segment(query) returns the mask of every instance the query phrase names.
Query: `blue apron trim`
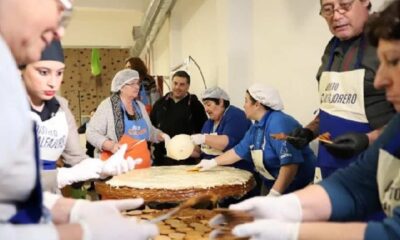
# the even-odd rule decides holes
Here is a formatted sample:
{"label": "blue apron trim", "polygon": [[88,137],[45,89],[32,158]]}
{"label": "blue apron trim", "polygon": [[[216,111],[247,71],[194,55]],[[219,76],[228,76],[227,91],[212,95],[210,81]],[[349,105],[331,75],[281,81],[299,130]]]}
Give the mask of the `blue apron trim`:
{"label": "blue apron trim", "polygon": [[[364,54],[365,42],[365,38],[363,34],[360,38],[360,42],[358,48],[357,56],[354,68],[354,70],[356,69],[360,69],[362,66],[362,61]],[[335,37],[333,41],[332,48],[331,46],[329,60],[328,64],[326,68],[326,71],[331,71],[331,68],[334,60],[335,54],[335,50],[339,45],[340,41],[339,39]],[[347,62],[345,58],[343,62]]]}
{"label": "blue apron trim", "polygon": [[9,219],[9,222],[16,224],[23,224],[38,223],[42,216],[42,191],[40,182],[39,165],[39,151],[37,135],[36,130],[36,125],[35,123],[33,128],[34,136],[34,154],[36,166],[36,177],[35,186],[30,195],[28,199],[24,202],[20,202],[16,204],[17,211],[15,215]]}
{"label": "blue apron trim", "polygon": [[[322,110],[321,110],[319,114],[320,120],[321,123],[325,123],[320,125],[319,133],[329,132],[331,134],[331,138],[333,139],[338,136],[350,131],[363,133],[367,133],[372,130],[368,123],[362,123],[350,120],[347,120],[330,114]],[[344,167],[348,165],[354,158],[343,160],[345,159],[337,159],[329,153],[326,149],[323,144],[320,143],[319,145],[317,165],[327,167]]]}
{"label": "blue apron trim", "polygon": [[140,97],[140,101],[145,105],[150,105],[150,100],[147,94],[144,86],[142,85],[139,92]]}
{"label": "blue apron trim", "polygon": [[42,166],[43,169],[46,170],[52,170],[56,169],[57,165],[56,167],[56,161],[46,160],[41,160]]}

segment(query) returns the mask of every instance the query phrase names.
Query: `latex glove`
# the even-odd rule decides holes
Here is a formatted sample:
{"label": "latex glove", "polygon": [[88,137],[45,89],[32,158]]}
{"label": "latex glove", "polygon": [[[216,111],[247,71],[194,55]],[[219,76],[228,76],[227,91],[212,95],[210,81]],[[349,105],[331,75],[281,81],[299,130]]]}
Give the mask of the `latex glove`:
{"label": "latex glove", "polygon": [[85,200],[76,200],[75,203],[72,207],[70,213],[70,223],[77,223],[83,220],[94,218],[106,218],[114,216],[121,216],[120,212],[126,210],[135,209],[142,205],[144,201],[140,197],[135,199],[111,200],[96,201],[92,202]]}
{"label": "latex glove", "polygon": [[123,144],[117,152],[113,154],[110,158],[103,162],[104,164],[101,171],[101,176],[102,178],[110,176],[114,176],[122,174],[134,169],[137,164],[141,163],[142,159],[135,159],[135,160],[130,157],[129,156],[126,160],[124,157],[125,153],[127,149],[127,144]]}
{"label": "latex glove", "polygon": [[245,211],[252,215],[256,219],[263,219],[270,218],[288,221],[298,222],[302,220],[302,211],[301,204],[299,199],[296,194],[291,193],[277,197],[268,197],[270,196],[262,197],[256,197],[248,199],[237,204],[230,205],[228,209],[236,210]]}
{"label": "latex glove", "polygon": [[269,197],[278,197],[282,195],[282,194],[272,188],[271,188],[268,194],[266,195]]}
{"label": "latex glove", "polygon": [[195,145],[200,145],[205,143],[205,134],[194,134],[190,136],[192,141]]}
{"label": "latex glove", "polygon": [[289,136],[294,138],[288,138],[287,141],[288,142],[298,149],[301,149],[307,146],[314,138],[314,134],[310,129],[306,128],[298,127],[300,128],[297,128],[288,135]]}
{"label": "latex glove", "polygon": [[289,222],[273,219],[264,219],[262,220],[257,220],[253,222],[238,225],[232,229],[232,234],[240,238],[243,237],[250,237],[250,239],[255,240],[271,239],[278,240],[296,240],[298,239],[300,224],[299,222]]}
{"label": "latex glove", "polygon": [[199,171],[206,171],[211,169],[217,166],[218,166],[218,165],[215,159],[214,158],[212,159],[205,159],[201,160],[201,162],[194,167],[199,169]]}
{"label": "latex glove", "polygon": [[337,157],[345,159],[350,158],[356,155],[357,155],[369,147],[369,139],[367,135],[363,133],[346,133],[348,134],[344,134],[337,137],[333,140],[333,144],[329,144],[323,143],[326,148],[328,152]]}
{"label": "latex glove", "polygon": [[119,239],[123,240],[128,239],[141,240],[145,240],[152,239],[159,234],[158,228],[155,224],[148,222],[139,222],[134,218],[126,218],[119,216],[111,216],[104,214],[95,218],[93,218],[80,222],[83,232],[83,240],[100,240]]}
{"label": "latex glove", "polygon": [[102,170],[104,162],[99,159],[95,159],[89,158],[84,160],[70,168],[58,168],[57,176],[57,180],[58,188],[62,188],[66,186],[76,182],[85,181],[91,179],[96,179],[100,178],[100,174]]}
{"label": "latex glove", "polygon": [[[70,223],[81,223],[84,235],[84,240],[132,239],[147,239],[155,236],[159,233],[156,225],[149,223],[137,223],[136,219],[132,218],[123,218],[120,211],[137,208],[143,204],[143,199],[127,199],[125,200],[110,200],[91,202],[84,200],[77,200],[70,212]],[[134,238],[132,234],[132,233],[134,233]]]}
{"label": "latex glove", "polygon": [[165,143],[166,145],[171,139],[169,135],[165,133],[162,133],[161,136]]}

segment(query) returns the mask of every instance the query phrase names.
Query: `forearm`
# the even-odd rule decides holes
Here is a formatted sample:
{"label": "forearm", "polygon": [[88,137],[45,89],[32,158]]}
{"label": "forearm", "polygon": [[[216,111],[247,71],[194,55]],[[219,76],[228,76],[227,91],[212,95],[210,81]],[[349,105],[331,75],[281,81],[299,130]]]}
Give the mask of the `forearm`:
{"label": "forearm", "polygon": [[238,156],[234,150],[235,149],[230,149],[230,150],[219,156],[215,158],[216,161],[218,165],[229,165],[234,163],[240,160],[241,159],[240,156]]}
{"label": "forearm", "polygon": [[311,130],[314,134],[314,136],[318,135],[319,131],[319,124],[320,120],[319,116],[316,116],[309,124],[304,127],[307,128]]}
{"label": "forearm", "polygon": [[110,152],[114,153],[118,150],[119,146],[119,144],[118,143],[111,140],[107,140],[103,142],[102,146],[102,150],[106,151],[110,151]]}
{"label": "forearm", "polygon": [[298,164],[288,164],[290,165],[285,165],[280,168],[278,177],[274,183],[273,187],[271,188],[280,193],[283,193],[291,183],[296,175],[296,174],[298,170]]}
{"label": "forearm", "polygon": [[311,223],[302,223],[300,226],[299,235],[298,239],[300,240],[305,239],[309,240],[342,239],[344,240],[349,239],[353,240],[364,239],[365,230],[367,225],[364,223],[340,223],[318,222]]}
{"label": "forearm", "polygon": [[199,158],[201,154],[201,151],[199,146],[195,146],[195,147],[191,155],[192,158]]}
{"label": "forearm", "polygon": [[229,142],[229,140],[228,136],[224,135],[205,135],[205,144],[213,148],[221,151],[225,149]]}
{"label": "forearm", "polygon": [[76,200],[60,197],[54,205],[51,210],[53,221],[56,224],[62,224],[69,223],[70,219],[70,213],[72,208],[76,201]]}
{"label": "forearm", "polygon": [[56,226],[56,230],[57,230],[59,238],[59,240],[79,240],[83,239],[83,230],[80,224],[62,224],[64,225],[60,225]]}
{"label": "forearm", "polygon": [[383,131],[384,127],[381,128],[377,129],[376,129],[372,131],[367,134],[369,141],[369,145],[370,145],[378,138],[382,131]]}
{"label": "forearm", "polygon": [[332,207],[329,197],[326,191],[321,186],[317,185],[311,185],[301,190],[294,192],[299,198],[301,204],[302,210],[302,221],[306,222],[311,221],[325,221],[329,219],[331,215]]}

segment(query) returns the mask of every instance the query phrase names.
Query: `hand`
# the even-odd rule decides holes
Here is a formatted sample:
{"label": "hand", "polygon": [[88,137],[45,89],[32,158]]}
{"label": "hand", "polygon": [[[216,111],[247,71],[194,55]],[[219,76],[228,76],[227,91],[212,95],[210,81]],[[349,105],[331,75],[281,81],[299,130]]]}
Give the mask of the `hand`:
{"label": "hand", "polygon": [[302,220],[302,211],[301,204],[299,199],[296,194],[291,193],[277,197],[256,197],[248,199],[237,204],[233,204],[229,206],[229,209],[243,211],[245,211],[252,215],[256,219],[265,219],[270,218],[288,221],[298,222]]}
{"label": "hand", "polygon": [[134,169],[136,165],[141,163],[142,159],[137,159],[133,160],[130,156],[126,160],[124,157],[125,153],[127,149],[127,144],[123,144],[117,152],[112,155],[109,159],[103,162],[103,166],[100,173],[102,178],[109,176],[114,176],[122,174]]}
{"label": "hand", "polygon": [[264,219],[262,220],[258,220],[248,223],[238,225],[232,229],[232,234],[239,238],[244,237],[249,237],[253,240],[271,239],[278,240],[296,240],[298,239],[300,224],[299,222],[288,222],[280,220],[272,219]]}
{"label": "hand", "polygon": [[282,195],[281,193],[277,191],[272,188],[271,188],[268,194],[267,193],[267,197],[278,197]]}
{"label": "hand", "polygon": [[190,136],[192,141],[195,145],[200,145],[205,143],[205,134],[194,134]]}
{"label": "hand", "polygon": [[98,240],[121,239],[126,239],[145,240],[152,239],[159,234],[158,228],[155,224],[148,222],[139,222],[134,218],[126,218],[119,216],[111,216],[104,214],[104,215],[93,218],[80,222],[83,232],[83,240]]}
{"label": "hand", "polygon": [[156,225],[148,223],[137,223],[135,219],[122,217],[120,211],[136,208],[143,204],[143,199],[129,199],[125,200],[110,200],[91,202],[84,200],[77,200],[70,213],[70,223],[81,223],[84,234],[84,239],[97,239],[101,240],[112,239],[127,239],[132,238],[132,233],[135,232],[135,239],[147,239],[155,236],[159,233]]}
{"label": "hand", "polygon": [[81,181],[85,181],[91,179],[96,179],[100,178],[100,174],[102,170],[104,162],[99,159],[95,159],[89,158],[84,160],[70,168],[59,168],[57,174],[57,180],[58,188],[62,188],[73,183]]}
{"label": "hand", "polygon": [[143,199],[139,198],[134,199],[112,200],[95,201],[93,202],[85,200],[76,200],[74,205],[72,207],[70,213],[70,223],[77,223],[83,220],[86,220],[94,218],[99,218],[100,215],[109,217],[114,216],[121,216],[120,212],[126,210],[135,209],[143,205]]}
{"label": "hand", "polygon": [[369,139],[367,135],[363,133],[346,133],[348,134],[344,134],[337,137],[333,140],[333,144],[329,144],[323,143],[326,148],[328,152],[335,156],[343,159],[347,159],[359,154],[363,151],[368,148],[369,143]]}
{"label": "hand", "polygon": [[218,164],[214,158],[212,159],[206,159],[200,160],[202,161],[193,168],[198,168],[200,172],[201,171],[206,171],[211,169],[217,166],[218,166]]}
{"label": "hand", "polygon": [[161,140],[165,142],[166,145],[171,139],[169,135],[165,133],[161,133]]}
{"label": "hand", "polygon": [[310,129],[306,128],[298,127],[300,128],[297,128],[288,135],[290,137],[287,139],[287,143],[288,142],[298,149],[301,149],[307,146],[314,138],[314,134]]}

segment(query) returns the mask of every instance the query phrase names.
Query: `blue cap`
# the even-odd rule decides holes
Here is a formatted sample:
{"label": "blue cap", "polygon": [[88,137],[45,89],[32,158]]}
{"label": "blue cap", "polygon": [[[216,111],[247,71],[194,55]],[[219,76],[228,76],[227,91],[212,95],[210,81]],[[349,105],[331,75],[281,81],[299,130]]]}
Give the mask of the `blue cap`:
{"label": "blue cap", "polygon": [[47,61],[45,60],[52,61],[58,61],[64,63],[64,57],[63,50],[61,44],[59,40],[54,40],[43,50],[40,61]]}

